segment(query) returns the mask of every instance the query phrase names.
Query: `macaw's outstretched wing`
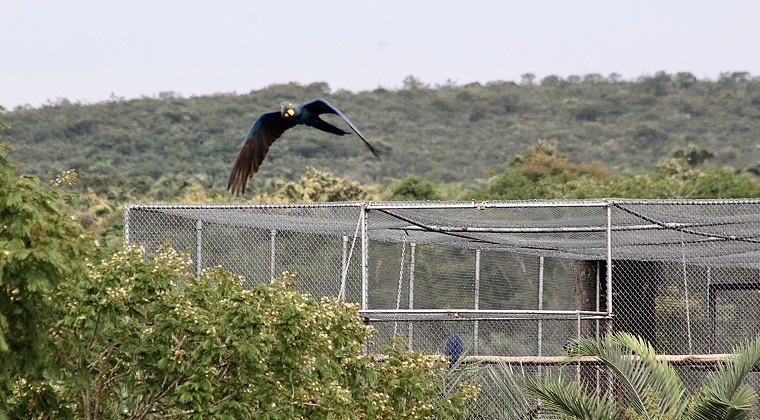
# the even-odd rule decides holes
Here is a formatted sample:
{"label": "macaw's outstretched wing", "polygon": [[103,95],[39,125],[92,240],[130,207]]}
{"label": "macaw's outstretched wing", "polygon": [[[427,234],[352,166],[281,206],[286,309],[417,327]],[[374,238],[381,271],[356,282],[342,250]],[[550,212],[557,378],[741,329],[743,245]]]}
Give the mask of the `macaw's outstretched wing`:
{"label": "macaw's outstretched wing", "polygon": [[296,125],[295,121],[283,119],[280,112],[270,112],[260,116],[253,125],[243,144],[230,176],[227,189],[233,194],[240,194],[244,192],[247,182],[258,170],[272,144],[276,140],[288,129]]}
{"label": "macaw's outstretched wing", "polygon": [[[323,99],[319,99],[303,106],[308,112],[316,116],[327,113],[340,116],[366,145],[376,158],[380,158],[380,155],[376,148],[371,145],[352,122],[338,109]],[[314,124],[315,128],[323,129],[315,125]],[[322,130],[330,132],[331,131],[330,130]]]}

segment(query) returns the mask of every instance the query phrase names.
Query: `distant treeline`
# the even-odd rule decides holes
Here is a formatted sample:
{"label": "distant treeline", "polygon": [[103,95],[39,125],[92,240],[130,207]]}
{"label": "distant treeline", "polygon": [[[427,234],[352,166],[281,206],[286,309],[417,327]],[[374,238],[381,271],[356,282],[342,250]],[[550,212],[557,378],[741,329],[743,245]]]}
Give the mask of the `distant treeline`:
{"label": "distant treeline", "polygon": [[84,104],[61,100],[39,108],[19,107],[0,116],[10,127],[0,131],[0,141],[14,144],[10,157],[25,172],[43,176],[74,168],[81,174],[156,180],[166,176],[181,177],[212,187],[223,187],[249,124],[262,113],[276,110],[283,100],[303,102],[322,97],[341,108],[383,154],[383,161],[376,161],[355,136],[337,137],[301,127],[291,130],[274,145],[253,184],[260,187],[273,179],[298,180],[309,165],[343,178],[380,186],[413,175],[438,183],[481,183],[508,170],[510,158],[543,140],[576,163],[599,161],[616,171],[643,172],[664,157],[690,149],[707,151],[712,165],[757,173],[760,142],[760,78],[742,72],[724,73],[716,80],[700,80],[689,73],[666,74],[662,72],[630,81],[593,74],[563,78],[551,76],[539,80],[527,73],[519,83],[500,81],[483,84],[429,86],[410,75],[399,90],[378,89],[364,92],[334,91],[325,83],[275,85],[243,95],[218,95],[184,98],[167,92],[151,98]]}

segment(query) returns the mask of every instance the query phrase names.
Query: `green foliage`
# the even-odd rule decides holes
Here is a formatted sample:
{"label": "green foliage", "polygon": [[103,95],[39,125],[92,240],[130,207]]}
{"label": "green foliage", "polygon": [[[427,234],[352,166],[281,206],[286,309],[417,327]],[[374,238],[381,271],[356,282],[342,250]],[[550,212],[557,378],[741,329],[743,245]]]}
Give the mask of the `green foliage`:
{"label": "green foliage", "polygon": [[716,371],[707,378],[697,393],[691,394],[674,369],[665,361],[657,359],[653,347],[644,340],[622,331],[602,340],[585,340],[579,343],[571,358],[590,356],[597,358],[602,366],[609,369],[622,389],[619,395],[614,396],[597,390],[589,390],[579,383],[564,381],[560,378],[547,377],[543,379],[530,378],[526,381],[527,391],[563,418],[582,419],[601,419],[614,418],[637,419],[748,419],[753,417],[756,410],[757,395],[753,387],[741,384],[760,360],[760,337],[734,348],[735,357],[719,363]]}
{"label": "green foliage", "polygon": [[[3,121],[1,119],[0,121],[0,130],[2,130],[10,127],[9,126],[9,125]],[[2,106],[0,106],[0,114],[4,114],[6,111],[6,109]]]}
{"label": "green foliage", "polygon": [[549,76],[539,82],[529,73],[516,83],[502,81],[480,84],[431,86],[410,75],[399,90],[379,89],[364,92],[332,91],[325,83],[276,85],[244,94],[183,98],[171,93],[152,98],[113,101],[88,105],[63,101],[38,108],[18,108],[2,115],[11,127],[0,132],[0,140],[18,145],[12,156],[26,171],[42,176],[75,168],[80,174],[122,177],[149,177],[153,182],[165,176],[202,177],[206,186],[224,188],[240,144],[251,123],[263,112],[272,111],[283,100],[306,101],[324,97],[340,107],[382,152],[383,160],[377,162],[354,135],[338,137],[306,128],[294,128],[275,143],[254,182],[281,178],[296,182],[308,165],[357,181],[379,183],[412,175],[440,182],[473,182],[507,170],[509,157],[523,152],[542,138],[553,143],[574,162],[600,161],[614,170],[641,171],[672,152],[693,144],[716,155],[710,162],[719,167],[728,165],[742,169],[756,164],[756,133],[760,131],[760,79],[741,72],[723,74],[718,81],[700,80],[689,73],[659,73],[632,81],[623,80],[617,75]]}
{"label": "green foliage", "polygon": [[[477,406],[471,409],[478,418],[535,419],[540,408],[533,402],[529,400],[523,388],[519,385],[509,364],[501,363],[490,364],[479,370],[478,375],[468,380],[481,386]],[[457,365],[463,361],[461,357],[458,362],[452,367],[452,371],[456,372]],[[468,366],[461,370],[473,369]]]}
{"label": "green foliage", "polygon": [[249,290],[241,288],[241,278],[219,268],[206,270],[197,280],[192,274],[190,261],[167,246],[147,260],[140,249],[130,246],[99,264],[90,264],[90,276],[63,283],[56,296],[59,321],[52,328],[54,365],[44,378],[18,380],[9,403],[12,417],[138,418],[176,416],[187,418],[266,418],[270,419],[321,418],[448,418],[462,416],[476,389],[465,386],[444,397],[439,397],[444,375],[443,357],[388,348],[388,358],[380,363],[375,356],[364,356],[364,346],[373,330],[359,322],[357,307],[331,297],[319,301],[294,289],[293,274]]}
{"label": "green foliage", "polygon": [[589,420],[621,419],[621,413],[619,409],[610,398],[601,398],[599,394],[586,392],[581,384],[565,384],[561,379],[555,378],[551,375],[547,375],[543,378],[526,378],[529,393],[540,400],[548,409],[560,414],[560,418],[567,418]]}
{"label": "green foliage", "polygon": [[709,377],[706,385],[695,397],[694,406],[695,418],[700,420],[717,419],[748,419],[752,418],[758,399],[757,393],[744,380],[760,361],[760,338],[753,341],[748,341],[737,346],[732,352],[737,355],[732,361],[718,363],[716,374]]}
{"label": "green foliage", "polygon": [[590,164],[573,164],[566,155],[560,153],[552,146],[543,141],[529,148],[523,155],[516,155],[511,161],[512,168],[493,180],[488,187],[471,194],[474,199],[573,199],[614,197],[627,198],[729,198],[760,197],[760,179],[726,168],[720,168],[704,163],[712,155],[709,151],[692,146],[675,151],[671,157],[662,159],[647,172],[636,174],[617,174],[597,162]]}
{"label": "green foliage", "polygon": [[494,180],[489,187],[474,194],[473,199],[507,199],[576,198],[590,192],[585,190],[590,185],[598,185],[610,178],[610,170],[605,168],[600,163],[586,164],[572,164],[567,156],[557,152],[556,148],[545,142],[540,142],[536,145],[531,147],[522,155],[516,155],[511,160],[512,167]]}
{"label": "green foliage", "polygon": [[406,201],[429,200],[437,200],[441,199],[440,195],[436,192],[435,184],[429,181],[423,181],[418,177],[411,175],[397,183],[392,189],[392,200]]}
{"label": "green foliage", "polygon": [[[15,169],[6,158],[7,145],[0,145],[0,388],[3,396],[7,396],[9,383],[22,375],[35,376],[44,370],[49,356],[47,352],[48,336],[45,327],[52,318],[53,304],[50,297],[63,280],[81,278],[85,272],[84,262],[91,248],[91,242],[80,225],[69,216],[64,198],[56,191],[42,187],[37,178],[17,175]],[[0,398],[1,409],[7,398]]]}
{"label": "green foliage", "polygon": [[255,201],[284,202],[326,202],[349,201],[363,201],[377,199],[377,194],[372,187],[366,187],[356,182],[336,177],[328,172],[319,171],[312,167],[307,167],[307,174],[297,182],[280,181],[275,183],[275,193],[272,195],[265,193],[254,198]]}
{"label": "green foliage", "polygon": [[381,411],[374,411],[369,418],[379,414],[379,418],[397,419],[462,418],[466,417],[469,402],[473,402],[478,388],[465,381],[451,381],[451,377],[444,368],[448,364],[442,356],[433,356],[418,352],[407,351],[405,342],[397,341],[394,346],[383,346],[383,352],[388,355],[387,359],[377,365],[377,374],[374,378],[374,388],[385,393],[390,404]]}

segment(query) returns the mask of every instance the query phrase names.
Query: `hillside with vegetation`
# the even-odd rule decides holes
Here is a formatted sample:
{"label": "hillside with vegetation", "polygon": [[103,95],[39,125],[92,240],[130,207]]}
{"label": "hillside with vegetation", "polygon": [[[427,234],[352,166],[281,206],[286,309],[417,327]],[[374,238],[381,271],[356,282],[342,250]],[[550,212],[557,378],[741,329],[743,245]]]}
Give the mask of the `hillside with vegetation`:
{"label": "hillside with vegetation", "polygon": [[[545,380],[531,382],[527,397],[505,380],[484,391],[456,364],[447,370],[445,358],[405,350],[405,345],[383,348],[384,358],[365,357],[364,345],[373,331],[357,321],[357,308],[333,299],[319,302],[295,290],[292,276],[245,291],[236,276],[221,269],[209,270],[196,280],[189,257],[166,248],[149,257],[122,242],[122,203],[164,201],[191,203],[449,199],[530,199],[606,197],[683,198],[760,197],[760,168],[756,154],[760,106],[760,80],[735,72],[714,81],[699,81],[689,74],[659,75],[630,82],[590,75],[582,78],[533,80],[528,74],[521,83],[429,87],[410,77],[401,91],[331,92],[327,85],[279,85],[248,94],[182,98],[173,95],[86,105],[61,101],[38,109],[19,108],[0,116],[0,308],[0,418],[212,417],[329,418],[352,415],[369,418],[460,418],[492,407],[473,403],[477,391],[509,395],[517,417],[536,412],[535,397],[550,410],[563,413],[565,402],[582,401],[576,412],[623,412],[632,419],[689,407],[688,418],[722,418],[727,410],[749,419],[755,412],[756,392],[746,387],[736,388],[760,358],[758,340],[738,349],[735,363],[722,366],[698,394],[687,394],[667,366],[648,364],[652,347],[635,337],[581,347],[578,356],[604,352],[628,356],[611,360],[624,381],[642,384],[631,392],[644,403],[560,391],[582,389]],[[273,109],[283,98],[304,101],[323,96],[341,107],[385,154],[377,163],[357,139],[334,137],[304,128],[294,129],[278,142],[244,198],[233,198],[223,189],[242,136],[258,113]],[[663,399],[664,395],[686,396],[677,401]]]}
{"label": "hillside with vegetation", "polygon": [[128,179],[140,178],[149,183],[170,177],[215,188],[224,187],[239,147],[252,122],[262,113],[275,110],[283,99],[304,102],[323,97],[340,107],[384,155],[381,161],[374,159],[355,136],[337,137],[301,126],[291,130],[273,146],[260,172],[254,178],[254,191],[271,185],[274,179],[294,181],[305,175],[308,165],[362,183],[384,185],[411,175],[438,183],[462,183],[484,186],[486,180],[509,169],[509,159],[542,140],[575,163],[602,161],[606,167],[619,172],[643,172],[663,158],[692,147],[710,153],[712,165],[757,173],[760,124],[760,78],[744,73],[724,73],[716,80],[699,80],[689,73],[657,74],[629,81],[593,74],[563,78],[551,76],[538,81],[527,73],[519,83],[497,81],[486,84],[428,86],[410,75],[399,90],[378,89],[364,92],[334,91],[324,82],[305,86],[292,83],[274,86],[240,95],[231,94],[184,98],[166,92],[157,97],[84,104],[61,100],[39,108],[19,107],[1,116],[11,127],[0,132],[0,141],[14,144],[10,157],[26,172],[43,176],[74,168],[80,174]]}

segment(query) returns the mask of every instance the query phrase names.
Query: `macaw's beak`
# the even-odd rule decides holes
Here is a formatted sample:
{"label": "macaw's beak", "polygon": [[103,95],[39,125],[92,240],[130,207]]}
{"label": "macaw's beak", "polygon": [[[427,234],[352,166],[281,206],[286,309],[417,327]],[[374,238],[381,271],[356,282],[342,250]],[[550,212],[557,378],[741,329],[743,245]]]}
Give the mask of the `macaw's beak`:
{"label": "macaw's beak", "polygon": [[288,118],[293,117],[295,113],[294,109],[292,108],[287,108],[289,109],[284,109],[282,115],[283,113],[283,117]]}

